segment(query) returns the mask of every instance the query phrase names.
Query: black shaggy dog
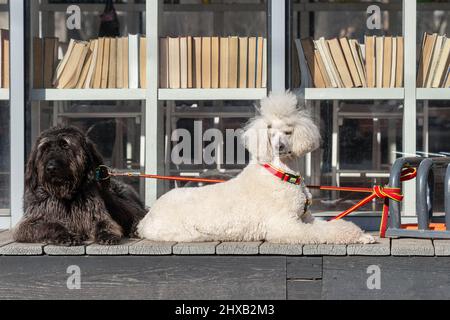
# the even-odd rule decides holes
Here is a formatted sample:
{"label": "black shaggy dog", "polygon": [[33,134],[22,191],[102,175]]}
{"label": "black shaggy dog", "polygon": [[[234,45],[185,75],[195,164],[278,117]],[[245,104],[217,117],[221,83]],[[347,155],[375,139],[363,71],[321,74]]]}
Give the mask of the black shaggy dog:
{"label": "black shaggy dog", "polygon": [[128,186],[113,179],[100,183],[96,181],[95,173],[97,167],[103,164],[102,158],[91,141],[79,130],[73,127],[55,127],[42,133],[34,146],[27,164],[24,201],[25,216],[18,226],[14,233],[15,240],[19,242],[41,242],[68,245],[76,245],[88,240],[93,240],[101,244],[117,244],[123,236],[133,236],[138,222],[145,215],[146,211],[137,194]]}

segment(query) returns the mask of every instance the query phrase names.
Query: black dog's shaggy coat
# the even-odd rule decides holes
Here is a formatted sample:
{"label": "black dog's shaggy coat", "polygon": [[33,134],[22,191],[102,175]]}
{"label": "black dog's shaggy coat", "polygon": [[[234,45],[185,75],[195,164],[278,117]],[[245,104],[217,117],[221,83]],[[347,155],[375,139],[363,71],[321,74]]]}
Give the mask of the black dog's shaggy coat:
{"label": "black dog's shaggy coat", "polygon": [[130,187],[113,179],[100,183],[96,181],[95,174],[96,168],[103,164],[103,160],[92,142],[79,130],[73,127],[56,127],[46,131],[41,134],[32,150],[26,167],[24,205],[25,215],[14,232],[14,239],[19,242],[40,242],[69,245],[75,245],[87,240],[93,240],[101,244],[117,244],[123,236],[132,236],[139,221],[146,213],[145,208],[138,196]]}

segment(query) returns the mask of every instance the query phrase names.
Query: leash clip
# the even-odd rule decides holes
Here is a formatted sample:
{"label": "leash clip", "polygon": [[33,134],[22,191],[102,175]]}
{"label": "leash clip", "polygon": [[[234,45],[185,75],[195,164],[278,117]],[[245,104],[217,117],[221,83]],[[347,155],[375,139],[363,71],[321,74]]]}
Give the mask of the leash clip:
{"label": "leash clip", "polygon": [[110,168],[104,165],[100,165],[95,171],[95,180],[99,182],[109,180],[111,176],[111,172]]}

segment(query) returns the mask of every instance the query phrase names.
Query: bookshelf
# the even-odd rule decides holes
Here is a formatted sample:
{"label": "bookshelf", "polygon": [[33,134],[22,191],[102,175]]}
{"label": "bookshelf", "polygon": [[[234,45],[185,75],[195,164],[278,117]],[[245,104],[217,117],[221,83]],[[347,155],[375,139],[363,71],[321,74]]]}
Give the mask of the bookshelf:
{"label": "bookshelf", "polygon": [[5,101],[9,100],[9,89],[0,89],[0,101]]}
{"label": "bookshelf", "polygon": [[[161,0],[143,1],[131,0],[114,6],[121,16],[126,32],[135,33],[146,33],[148,39],[157,39],[161,36],[165,36],[163,24],[166,14],[201,13],[212,17],[214,28],[207,30],[209,35],[221,29],[225,15],[242,12],[266,15],[266,29],[260,31],[268,38],[268,89],[159,89],[158,73],[159,50],[157,41],[147,41],[147,89],[33,89],[24,78],[25,72],[23,62],[33,55],[24,56],[33,36],[53,36],[61,26],[54,23],[56,17],[63,15],[69,4],[53,4],[46,0],[33,1],[15,0],[10,12],[15,22],[11,31],[11,56],[16,57],[11,63],[12,76],[11,83],[12,90],[0,89],[0,100],[10,100],[11,107],[11,165],[11,173],[15,178],[11,183],[11,217],[7,217],[5,211],[0,211],[0,228],[14,224],[22,215],[23,167],[27,154],[23,150],[24,140],[29,146],[40,132],[44,120],[56,125],[58,117],[68,122],[83,119],[100,119],[135,118],[143,123],[134,131],[139,131],[141,140],[135,161],[139,165],[132,170],[153,173],[168,173],[165,141],[167,133],[163,127],[170,127],[175,120],[166,118],[171,115],[176,119],[212,116],[205,108],[197,112],[187,110],[177,111],[176,106],[183,104],[207,105],[217,111],[217,116],[247,118],[252,115],[246,108],[230,107],[222,102],[251,103],[267,95],[268,91],[281,91],[289,87],[289,66],[291,62],[287,49],[291,30],[285,20],[291,13],[298,14],[301,33],[294,36],[308,36],[312,25],[311,16],[323,12],[364,12],[369,4],[364,1],[351,2],[311,2],[306,0],[286,1],[269,0],[248,2],[201,4],[168,4]],[[416,87],[416,74],[419,37],[416,27],[418,11],[450,10],[450,2],[418,3],[411,0],[395,0],[391,3],[375,2],[383,11],[402,16],[400,32],[405,40],[405,68],[404,84],[403,88],[373,89],[365,88],[343,89],[292,88],[299,96],[304,98],[315,117],[321,118],[321,108],[330,108],[332,120],[329,125],[333,140],[330,149],[332,163],[335,167],[339,160],[339,121],[389,116],[390,144],[400,139],[399,151],[414,155],[417,149],[416,142],[417,122],[430,112],[428,106],[435,102],[450,100],[450,89],[428,89]],[[340,179],[366,178],[375,179],[386,178],[386,168],[381,166],[364,170],[344,168],[327,173],[328,177],[335,176],[334,183]],[[148,206],[159,196],[166,188],[156,181],[147,180],[141,190]],[[322,165],[321,159],[309,154],[304,161],[305,175],[313,179]],[[99,14],[104,10],[104,4],[92,3],[80,3],[82,13]],[[398,108],[377,113],[377,109],[393,101]],[[202,172],[202,168],[193,166],[183,174],[197,175]],[[414,212],[414,201],[407,201],[404,211]],[[414,186],[410,183],[406,187],[407,198],[414,194]],[[373,147],[374,159],[381,157],[379,148]],[[375,123],[372,130],[378,134],[384,129]],[[31,125],[25,126],[25,115],[29,111]],[[424,103],[423,112],[417,111],[416,104]],[[0,5],[0,10],[8,10],[9,5]],[[346,112],[347,104],[355,108]],[[429,125],[423,120],[425,133]],[[24,14],[24,8],[30,12],[29,16]],[[401,126],[400,132],[391,133]]]}

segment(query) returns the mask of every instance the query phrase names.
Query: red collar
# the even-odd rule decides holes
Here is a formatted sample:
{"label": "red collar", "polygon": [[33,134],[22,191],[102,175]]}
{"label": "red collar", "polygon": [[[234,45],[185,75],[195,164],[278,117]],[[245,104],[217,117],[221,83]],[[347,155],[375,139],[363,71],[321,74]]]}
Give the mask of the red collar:
{"label": "red collar", "polygon": [[293,174],[287,173],[277,168],[270,164],[266,163],[262,165],[262,166],[268,170],[271,173],[282,180],[283,181],[293,184],[298,185],[302,182],[302,177]]}

